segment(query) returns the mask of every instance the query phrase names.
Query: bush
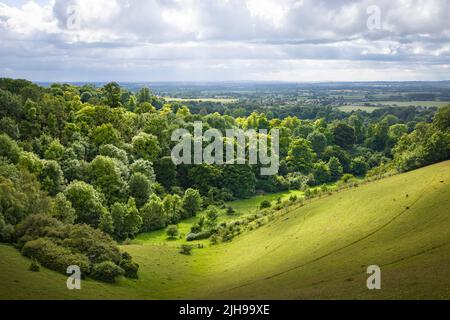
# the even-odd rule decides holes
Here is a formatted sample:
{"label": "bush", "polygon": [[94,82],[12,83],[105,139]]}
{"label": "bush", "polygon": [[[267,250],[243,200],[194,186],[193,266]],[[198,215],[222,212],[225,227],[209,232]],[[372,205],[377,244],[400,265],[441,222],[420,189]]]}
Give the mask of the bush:
{"label": "bush", "polygon": [[130,260],[126,259],[123,259],[120,264],[120,268],[122,268],[124,272],[124,276],[128,278],[137,279],[138,277],[138,272],[139,266],[138,264],[131,261],[131,258]]}
{"label": "bush", "polygon": [[230,206],[227,206],[226,210],[226,214],[230,216],[235,214],[235,210]]}
{"label": "bush", "polygon": [[63,240],[63,245],[71,249],[76,252],[84,253],[92,263],[97,263],[109,260],[117,264],[121,261],[121,254],[117,245],[110,237],[102,232],[87,225],[76,225],[68,227],[69,229],[67,238]]}
{"label": "bush", "polygon": [[186,238],[187,241],[191,241],[198,240],[207,239],[211,236],[212,232],[208,230],[209,231],[198,232],[200,233],[194,233],[192,232],[187,235]]}
{"label": "bush", "polygon": [[113,283],[115,282],[117,277],[124,275],[124,270],[111,261],[104,261],[93,266],[91,274],[92,278],[102,281],[106,282]]}
{"label": "bush", "polygon": [[209,238],[211,244],[214,245],[218,244],[219,240],[219,237],[215,234],[213,234],[210,238],[210,240]]}
{"label": "bush", "polygon": [[40,271],[40,267],[36,259],[32,259],[30,266],[29,265],[29,270],[33,272],[38,272]]}
{"label": "bush", "polygon": [[178,251],[182,254],[187,255],[191,255],[192,251],[192,246],[184,244],[182,246],[181,244],[180,251]]}
{"label": "bush", "polygon": [[0,212],[0,242],[3,242],[8,243],[13,241],[14,233],[14,228],[12,225],[5,223],[3,216],[2,216]]}
{"label": "bush", "polygon": [[39,238],[39,239],[26,242],[22,250],[22,254],[27,257],[36,259],[40,264],[50,269],[66,274],[67,267],[71,265],[78,265],[83,274],[89,274],[90,267],[88,258],[85,255],[77,253],[73,253],[68,249],[60,246],[54,243],[48,238]]}
{"label": "bush", "polygon": [[168,237],[172,239],[176,237],[177,236],[179,232],[178,233],[178,229],[176,225],[169,225],[167,228],[166,233]]}
{"label": "bush", "polygon": [[267,200],[265,200],[261,202],[260,205],[260,209],[270,208],[271,206],[271,202]]}

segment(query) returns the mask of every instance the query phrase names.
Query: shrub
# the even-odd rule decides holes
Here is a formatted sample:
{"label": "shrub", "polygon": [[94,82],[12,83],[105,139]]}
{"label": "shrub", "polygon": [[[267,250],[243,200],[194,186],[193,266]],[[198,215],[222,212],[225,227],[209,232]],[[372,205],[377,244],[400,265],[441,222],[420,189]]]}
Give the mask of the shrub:
{"label": "shrub", "polygon": [[65,274],[68,266],[73,265],[79,266],[83,274],[89,274],[89,261],[86,256],[78,253],[73,253],[68,249],[60,246],[54,243],[48,238],[39,238],[39,239],[26,242],[22,250],[23,255],[27,257],[36,259],[41,265]]}
{"label": "shrub", "polygon": [[208,239],[211,235],[213,233],[209,230],[206,231],[195,233],[192,232],[187,235],[186,238],[187,241],[192,241],[197,240]]}
{"label": "shrub", "polygon": [[271,202],[267,200],[265,200],[261,202],[260,205],[260,209],[270,208],[271,206]]}
{"label": "shrub", "polygon": [[12,225],[8,224],[5,222],[3,217],[0,212],[0,242],[4,242],[8,243],[13,241],[14,233],[14,228]]}
{"label": "shrub", "polygon": [[226,214],[230,216],[234,214],[235,214],[235,210],[230,206],[227,206],[226,209]]}
{"label": "shrub", "polygon": [[29,270],[33,272],[38,272],[40,271],[40,267],[36,259],[32,259],[31,262],[30,267],[29,265]]}
{"label": "shrub", "polygon": [[354,179],[354,176],[351,174],[346,173],[346,174],[343,175],[340,180],[341,181],[344,183],[346,183]]}
{"label": "shrub", "polygon": [[121,259],[121,254],[115,242],[107,235],[102,232],[87,225],[76,225],[74,226],[70,226],[67,238],[63,240],[63,245],[77,252],[83,253],[87,255],[92,263],[97,263],[109,260],[115,263],[119,263]]}
{"label": "shrub", "polygon": [[120,264],[120,268],[122,268],[124,272],[124,276],[128,278],[138,279],[138,274],[139,265],[136,263],[135,263],[128,259],[122,259],[121,263]]}
{"label": "shrub", "polygon": [[211,236],[210,238],[210,242],[213,246],[214,245],[218,244],[219,240],[219,237],[215,234]]}
{"label": "shrub", "polygon": [[187,255],[191,255],[192,251],[192,246],[184,244],[182,246],[181,244],[180,251],[178,251],[182,254]]}
{"label": "shrub", "polygon": [[113,283],[115,282],[117,277],[124,275],[124,270],[111,261],[104,261],[93,266],[91,274],[92,278],[102,281],[106,282]]}
{"label": "shrub", "polygon": [[167,228],[166,233],[168,237],[172,239],[176,237],[177,236],[179,232],[177,226],[175,225],[169,225]]}

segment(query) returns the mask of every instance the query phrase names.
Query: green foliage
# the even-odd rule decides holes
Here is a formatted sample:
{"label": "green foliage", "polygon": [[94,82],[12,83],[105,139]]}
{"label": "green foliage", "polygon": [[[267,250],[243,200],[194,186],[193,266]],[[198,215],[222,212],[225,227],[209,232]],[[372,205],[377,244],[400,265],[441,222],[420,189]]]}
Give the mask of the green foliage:
{"label": "green foliage", "polygon": [[443,132],[447,132],[447,134],[450,130],[450,105],[439,109],[439,110],[436,114],[433,119],[433,125],[439,130]]}
{"label": "green foliage", "polygon": [[124,180],[117,160],[103,156],[98,156],[88,165],[88,173],[92,184],[100,190],[102,191],[109,203],[125,199],[126,191],[127,193],[128,186]]}
{"label": "green foliage", "polygon": [[114,229],[114,234],[117,239],[133,238],[140,230],[142,226],[143,221],[136,206],[136,204],[133,198],[130,198],[127,204],[117,202],[112,205],[111,209],[111,213],[113,221]]}
{"label": "green foliage", "polygon": [[16,164],[19,160],[20,153],[20,149],[15,141],[11,139],[8,135],[4,134],[0,134],[0,157],[4,157],[5,158],[12,163]]}
{"label": "green foliage", "polygon": [[333,129],[333,138],[335,143],[339,146],[345,149],[349,149],[353,146],[356,141],[355,130],[354,128],[344,123],[338,123]]}
{"label": "green foliage", "polygon": [[322,133],[317,131],[315,131],[310,134],[309,134],[307,138],[310,142],[312,148],[314,152],[320,155],[325,149],[327,145],[327,140],[326,136]]}
{"label": "green foliage", "polygon": [[35,154],[31,152],[22,152],[20,155],[18,165],[23,168],[34,174],[40,174],[43,168],[43,163],[39,157]]}
{"label": "green foliage", "polygon": [[139,265],[131,260],[131,256],[129,259],[123,257],[121,262],[119,266],[124,272],[124,276],[128,278],[135,279],[139,278],[138,277],[138,275]]}
{"label": "green foliage", "polygon": [[2,132],[12,138],[16,140],[20,138],[20,132],[19,127],[17,123],[14,119],[15,118],[7,117],[2,117],[4,118],[0,118],[0,132]]}
{"label": "green foliage", "polygon": [[59,163],[53,160],[47,160],[43,162],[42,169],[39,174],[39,179],[44,190],[46,190],[50,195],[54,196],[59,192],[63,191],[65,183],[64,175],[60,166]]}
{"label": "green foliage", "polygon": [[[18,244],[25,256],[35,259],[42,265],[65,274],[68,266],[72,265],[76,265],[80,267],[83,275],[90,275],[97,279],[104,281],[111,281],[111,269],[111,264],[124,266],[125,276],[136,278],[139,266],[133,262],[131,256],[127,254],[121,254],[116,244],[111,238],[100,231],[92,228],[87,225],[68,225],[46,215],[32,215],[19,224],[16,231],[16,236],[18,240]],[[103,264],[108,261],[109,266],[98,267],[99,264]]]}
{"label": "green foliage", "polygon": [[102,145],[109,144],[116,145],[120,144],[121,138],[119,132],[115,129],[111,123],[106,123],[108,124],[103,124],[94,128],[91,133],[91,139],[94,145],[98,147]]}
{"label": "green foliage", "polygon": [[311,147],[311,143],[307,140],[303,138],[297,138],[291,142],[287,158],[286,159],[289,167],[294,171],[298,171],[304,173],[309,173],[313,165],[313,161],[315,157],[315,153],[313,151]]}
{"label": "green foliage", "polygon": [[135,162],[131,164],[130,169],[131,174],[139,173],[143,174],[148,178],[152,185],[155,181],[155,176],[153,167],[152,162],[143,159],[139,159],[135,161]]}
{"label": "green foliage", "polygon": [[329,170],[330,174],[330,177],[332,181],[335,181],[339,180],[343,173],[343,168],[338,158],[334,157],[331,157],[328,163]]}
{"label": "green foliage", "polygon": [[148,202],[141,208],[140,213],[143,221],[142,230],[146,232],[153,230],[163,229],[166,225],[167,219],[162,200],[157,196],[153,194],[150,198]]}
{"label": "green foliage", "polygon": [[121,105],[120,101],[121,95],[121,90],[119,85],[115,82],[112,82],[107,84],[102,88],[102,92],[104,99],[105,103],[109,106],[114,108],[122,106]]}
{"label": "green foliage", "polygon": [[84,182],[80,181],[74,181],[65,189],[64,193],[67,199],[71,202],[72,206],[75,209],[76,215],[75,223],[85,223],[90,225],[94,227],[98,226],[100,217],[105,213],[106,209],[103,205],[102,200],[102,196],[99,192],[95,190],[93,186]]}
{"label": "green foliage", "polygon": [[29,270],[33,272],[38,272],[40,271],[40,267],[38,261],[36,259],[32,259],[29,267]]}
{"label": "green foliage", "polygon": [[144,132],[141,132],[132,139],[133,152],[136,158],[142,158],[151,161],[155,161],[160,153],[161,149],[159,145],[157,137],[151,134],[148,134]]}
{"label": "green foliage", "polygon": [[112,283],[114,283],[118,277],[119,277],[125,274],[124,270],[111,261],[105,261],[94,265],[93,266],[91,274],[92,278],[102,281]]}
{"label": "green foliage", "polygon": [[202,203],[202,199],[198,190],[192,189],[190,188],[186,190],[182,200],[182,207],[184,215],[182,216],[185,218],[191,217],[196,215],[196,213],[200,210]]}
{"label": "green foliage", "polygon": [[200,164],[202,165],[190,166],[188,173],[188,179],[197,190],[199,190],[202,195],[206,195],[208,191],[209,191],[211,187],[217,187],[222,177],[222,172],[219,166],[215,165],[207,164]]}
{"label": "green foliage", "polygon": [[167,157],[163,157],[156,162],[155,163],[155,169],[156,177],[157,181],[163,185],[166,189],[168,189],[176,184],[176,166],[173,162],[170,156],[165,156]]}
{"label": "green foliage", "polygon": [[68,266],[75,265],[80,267],[82,274],[88,274],[90,270],[89,260],[85,255],[78,253],[72,253],[70,249],[64,247],[56,244],[48,238],[40,238],[26,242],[22,249],[22,254],[27,257],[35,259],[42,265],[48,268],[59,272],[65,274]]}
{"label": "green foliage", "polygon": [[272,207],[271,206],[271,202],[267,200],[263,200],[260,204],[259,207],[260,209],[264,209]]}
{"label": "green foliage", "polygon": [[53,203],[52,214],[53,217],[64,223],[71,224],[75,223],[76,216],[76,212],[74,208],[72,206],[72,202],[68,201],[66,197],[63,193],[60,193],[56,195],[56,196]]}
{"label": "green foliage", "polygon": [[174,224],[179,222],[183,210],[182,207],[182,198],[176,194],[172,195],[169,194],[164,197],[163,202],[164,211],[166,214],[167,219],[168,223]]}
{"label": "green foliage", "polygon": [[253,171],[251,167],[247,165],[225,165],[223,169],[223,173],[222,186],[232,192],[234,197],[243,198],[250,197],[254,193],[256,184],[256,178]]}
{"label": "green foliage", "polygon": [[321,160],[314,164],[313,169],[314,183],[319,185],[325,183],[329,182],[331,179],[331,174],[330,170],[329,165],[324,162]]}
{"label": "green foliage", "polygon": [[14,236],[14,232],[15,232],[14,228],[11,224],[7,224],[4,219],[0,212],[0,242],[2,242],[9,243],[13,241]]}
{"label": "green foliage", "polygon": [[124,164],[128,164],[128,156],[126,151],[115,146],[111,144],[100,145],[99,151],[100,155],[116,159],[120,161]]}
{"label": "green foliage", "polygon": [[179,233],[178,228],[176,225],[169,225],[166,230],[166,233],[169,238],[172,239],[178,236]]}
{"label": "green foliage", "polygon": [[138,207],[142,207],[146,203],[150,196],[152,192],[151,181],[143,173],[137,172],[138,173],[133,173],[130,179],[129,184],[129,196],[136,198],[136,203]]}
{"label": "green foliage", "polygon": [[180,249],[180,253],[186,255],[191,255],[192,251],[192,249],[193,249],[191,245],[188,245],[184,244],[182,245],[181,245]]}
{"label": "green foliage", "polygon": [[357,176],[363,176],[367,173],[368,169],[367,161],[362,157],[357,157],[353,159],[352,158],[351,165],[351,170],[350,168],[351,173],[352,173]]}
{"label": "green foliage", "polygon": [[420,126],[416,126],[416,130],[409,134],[403,136],[399,141],[393,150],[395,163],[398,169],[402,171],[407,171],[440,161],[446,160],[450,158],[450,133],[445,133],[443,132],[433,125],[424,124]]}
{"label": "green foliage", "polygon": [[45,159],[59,161],[64,156],[65,150],[64,146],[59,142],[60,141],[56,139],[52,141],[47,149],[44,154],[45,158]]}

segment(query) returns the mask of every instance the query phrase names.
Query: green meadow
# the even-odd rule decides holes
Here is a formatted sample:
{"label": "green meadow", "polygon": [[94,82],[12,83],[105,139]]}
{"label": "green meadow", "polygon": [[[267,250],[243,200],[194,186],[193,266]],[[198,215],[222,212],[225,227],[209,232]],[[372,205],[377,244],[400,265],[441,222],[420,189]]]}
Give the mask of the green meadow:
{"label": "green meadow", "polygon": [[[357,187],[336,192],[329,196],[309,201],[304,206],[276,214],[272,220],[258,229],[244,233],[231,242],[214,245],[204,242],[204,248],[195,248],[190,256],[179,254],[178,246],[185,240],[168,241],[163,231],[142,234],[130,244],[121,246],[123,250],[129,252],[140,266],[139,280],[121,279],[113,285],[84,279],[81,290],[70,291],[66,287],[67,277],[42,267],[39,273],[28,271],[30,262],[11,246],[0,245],[0,299],[200,299],[387,299],[450,299],[450,160],[417,170],[361,185]],[[368,265],[378,265],[381,269],[382,290],[367,290],[366,285]],[[265,197],[258,197],[230,204],[241,214],[254,210]],[[183,221],[178,227],[185,234],[193,221]],[[273,201],[288,194],[264,196]]]}

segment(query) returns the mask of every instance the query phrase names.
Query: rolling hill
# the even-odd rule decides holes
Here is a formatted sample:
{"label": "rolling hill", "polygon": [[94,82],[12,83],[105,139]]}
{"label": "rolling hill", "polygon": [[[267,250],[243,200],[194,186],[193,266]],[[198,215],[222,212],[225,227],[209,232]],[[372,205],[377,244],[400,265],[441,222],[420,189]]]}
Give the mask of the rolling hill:
{"label": "rolling hill", "polygon": [[[411,172],[394,176],[335,193],[280,216],[255,231],[248,232],[229,243],[194,250],[191,256],[180,255],[176,244],[157,245],[150,243],[123,246],[141,266],[139,280],[124,279],[115,285],[104,284],[88,279],[82,282],[82,290],[70,291],[66,288],[66,277],[44,268],[38,273],[28,272],[29,261],[14,248],[0,244],[0,299],[175,299],[179,298],[270,299],[450,299],[450,160]],[[366,285],[366,268],[370,265],[377,265],[381,268],[382,290],[367,290]]]}

